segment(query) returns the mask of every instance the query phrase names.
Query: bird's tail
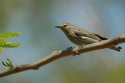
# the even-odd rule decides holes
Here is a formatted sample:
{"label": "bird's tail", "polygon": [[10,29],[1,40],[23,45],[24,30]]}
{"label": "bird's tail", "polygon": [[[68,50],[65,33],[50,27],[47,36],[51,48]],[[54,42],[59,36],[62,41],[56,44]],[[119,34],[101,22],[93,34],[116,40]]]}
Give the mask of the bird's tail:
{"label": "bird's tail", "polygon": [[123,47],[117,46],[112,45],[114,46],[110,47],[110,49],[120,52],[120,51],[122,48]]}

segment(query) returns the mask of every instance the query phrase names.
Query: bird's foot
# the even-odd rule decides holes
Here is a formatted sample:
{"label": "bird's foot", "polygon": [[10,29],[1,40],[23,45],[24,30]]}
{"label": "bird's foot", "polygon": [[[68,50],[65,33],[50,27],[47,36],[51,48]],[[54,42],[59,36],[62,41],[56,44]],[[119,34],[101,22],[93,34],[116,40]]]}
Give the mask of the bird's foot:
{"label": "bird's foot", "polygon": [[[80,54],[77,50],[73,50],[73,56],[80,55]],[[67,50],[71,50],[75,47],[68,47]]]}
{"label": "bird's foot", "polygon": [[[78,50],[74,50],[74,55],[72,56],[80,55],[81,54]],[[82,49],[84,45],[80,45],[79,48]]]}
{"label": "bird's foot", "polygon": [[72,50],[74,48],[72,47],[68,47],[67,50]]}

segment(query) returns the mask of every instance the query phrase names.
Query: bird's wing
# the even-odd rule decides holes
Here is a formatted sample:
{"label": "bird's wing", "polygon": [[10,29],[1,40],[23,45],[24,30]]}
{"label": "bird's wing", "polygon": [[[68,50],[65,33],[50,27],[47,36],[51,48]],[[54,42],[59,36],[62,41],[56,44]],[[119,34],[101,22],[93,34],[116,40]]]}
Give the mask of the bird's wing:
{"label": "bird's wing", "polygon": [[94,35],[98,36],[101,40],[107,40],[108,38],[103,37],[97,34]]}
{"label": "bird's wing", "polygon": [[105,38],[93,33],[85,31],[80,29],[81,30],[74,30],[75,35],[79,36],[83,36],[91,38],[97,40],[101,41],[102,40],[106,40],[108,38]]}

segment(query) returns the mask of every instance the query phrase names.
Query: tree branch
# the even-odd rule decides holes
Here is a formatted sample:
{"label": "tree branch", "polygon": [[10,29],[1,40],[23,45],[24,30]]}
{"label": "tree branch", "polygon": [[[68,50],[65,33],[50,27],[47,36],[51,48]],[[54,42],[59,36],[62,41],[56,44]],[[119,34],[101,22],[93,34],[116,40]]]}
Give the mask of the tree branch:
{"label": "tree branch", "polygon": [[112,46],[112,45],[116,45],[122,43],[124,43],[125,41],[125,35],[119,35],[117,38],[106,40],[99,42],[87,45],[85,45],[85,46],[81,48],[82,47],[76,47],[71,49],[67,49],[62,51],[55,51],[51,54],[44,58],[38,61],[27,64],[19,65],[14,68],[10,70],[5,70],[0,72],[0,77],[4,77],[9,75],[21,72],[29,70],[36,70],[45,65],[49,64],[49,63],[58,59],[64,57],[72,55],[80,54],[96,50],[108,48]]}

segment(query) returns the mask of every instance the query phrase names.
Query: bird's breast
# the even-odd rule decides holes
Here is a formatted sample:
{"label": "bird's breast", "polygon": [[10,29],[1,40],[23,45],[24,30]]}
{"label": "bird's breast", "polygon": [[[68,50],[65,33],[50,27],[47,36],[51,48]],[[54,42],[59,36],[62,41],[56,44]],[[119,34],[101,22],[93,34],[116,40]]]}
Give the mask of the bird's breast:
{"label": "bird's breast", "polygon": [[68,39],[73,43],[77,45],[81,45],[82,44],[81,40],[82,39],[77,36],[77,34],[76,36],[74,32],[69,32],[71,33],[66,34],[68,33],[65,33]]}

